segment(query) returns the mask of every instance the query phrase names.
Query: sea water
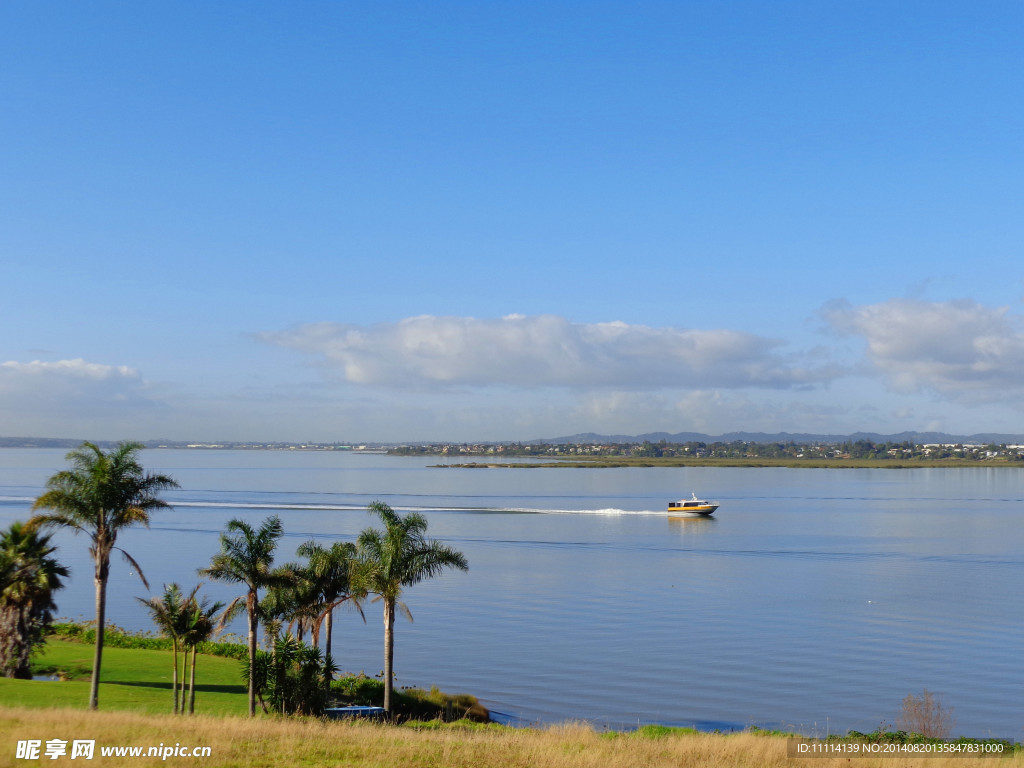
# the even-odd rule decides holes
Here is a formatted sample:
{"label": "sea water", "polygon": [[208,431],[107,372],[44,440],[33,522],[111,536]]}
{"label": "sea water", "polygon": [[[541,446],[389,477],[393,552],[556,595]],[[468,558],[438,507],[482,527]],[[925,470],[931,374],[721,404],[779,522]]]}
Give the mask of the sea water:
{"label": "sea water", "polygon": [[[291,561],[303,541],[352,541],[375,520],[365,508],[374,499],[427,516],[429,534],[464,552],[471,567],[408,588],[403,597],[415,620],[397,622],[395,661],[396,683],[473,693],[491,708],[523,723],[586,719],[598,727],[624,728],[649,723],[729,729],[754,725],[820,735],[896,724],[903,697],[929,689],[953,709],[956,734],[1024,739],[1021,596],[1024,585],[1024,474],[1018,469],[555,468],[467,469],[431,467],[441,460],[340,452],[149,450],[142,454],[147,469],[172,475],[182,487],[165,495],[175,508],[154,513],[151,528],[125,531],[117,542],[138,561],[153,590],[147,592],[130,564],[115,557],[110,578],[108,620],[132,630],[153,628],[139,602],[173,580],[190,589],[218,547],[218,535],[232,517],[257,525],[270,515],[280,515],[285,529],[277,562]],[[0,526],[25,517],[49,475],[65,466],[61,449],[0,449]],[[337,613],[333,649],[343,670],[377,675],[384,665],[380,604],[365,605],[365,622],[354,609]],[[74,571],[69,586],[57,596],[61,616],[92,618],[93,586],[87,539],[61,531],[59,557]],[[722,504],[712,519],[668,519],[666,503],[694,493]],[[207,583],[203,591],[220,600],[241,594],[237,586]]]}

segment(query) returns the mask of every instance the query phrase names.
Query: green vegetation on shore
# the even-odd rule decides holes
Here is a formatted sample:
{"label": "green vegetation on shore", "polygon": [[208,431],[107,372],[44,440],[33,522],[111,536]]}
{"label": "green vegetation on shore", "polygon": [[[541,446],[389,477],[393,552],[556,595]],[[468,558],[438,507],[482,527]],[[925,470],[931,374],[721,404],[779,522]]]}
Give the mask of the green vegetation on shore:
{"label": "green vegetation on shore", "polygon": [[[382,502],[373,502],[368,510],[380,518],[384,529],[364,528],[355,544],[338,544],[328,549],[311,540],[301,545],[296,553],[308,562],[275,565],[273,557],[284,531],[278,516],[270,516],[257,530],[241,519],[231,519],[220,537],[220,550],[198,575],[241,586],[245,593],[226,605],[198,595],[200,583],[187,596],[177,583],[165,584],[161,597],[138,598],[170,645],[173,713],[194,713],[198,648],[223,630],[234,615],[244,607],[249,620],[244,660],[248,715],[255,718],[257,700],[264,713],[320,716],[332,702],[349,700],[347,689],[334,690],[336,666],[330,653],[333,610],[350,599],[361,612],[361,602],[373,594],[384,603],[385,655],[380,704],[389,720],[406,716],[393,691],[394,628],[396,611],[413,618],[401,599],[404,590],[449,568],[469,570],[465,556],[439,541],[426,539],[427,520],[419,513],[398,514]],[[143,445],[127,441],[106,452],[88,441],[65,456],[72,467],[53,474],[31,508],[37,513],[24,525],[17,522],[0,539],[0,674],[10,678],[30,678],[29,660],[52,623],[52,596],[68,572],[49,556],[55,550],[37,530],[61,527],[86,536],[95,568],[96,612],[89,694],[89,709],[98,710],[106,618],[106,597],[111,552],[119,549],[148,589],[140,564],[116,544],[120,531],[134,525],[149,526],[150,512],[169,507],[158,492],[179,486],[172,477],[146,473],[136,457]],[[457,702],[434,690],[423,696],[413,696],[416,716],[441,704],[451,718],[456,706],[486,721],[488,713],[473,702]],[[320,628],[326,628],[326,652],[319,647]],[[258,633],[262,624],[265,650],[258,649]],[[71,677],[69,670],[58,670],[61,677]],[[371,687],[359,685],[362,695]]]}
{"label": "green vegetation on shore", "polygon": [[[171,653],[169,641],[165,649],[146,647],[118,647],[118,637],[129,637],[108,627],[100,687],[105,709],[130,710],[156,714],[169,712],[171,699]],[[44,647],[44,651],[34,659],[33,674],[58,679],[54,680],[15,680],[0,677],[0,699],[29,707],[54,707],[87,708],[92,671],[93,643],[51,636]],[[245,715],[245,691],[238,661],[230,656],[210,657],[204,659],[197,673],[197,705],[202,712],[221,715]],[[140,645],[159,645],[164,639],[140,637],[135,638]]]}
{"label": "green vegetation on shore", "polygon": [[[172,645],[170,639],[143,633],[131,633],[108,625],[105,634],[105,658],[100,685],[105,708],[160,714],[168,712],[172,682]],[[0,699],[28,707],[60,707],[83,708],[87,707],[95,629],[78,623],[62,622],[53,626],[56,631],[33,661],[33,674],[50,680],[18,680],[0,677]],[[204,656],[197,672],[197,708],[205,714],[244,716],[247,712],[247,688],[239,662],[247,657],[245,644],[208,642],[201,644],[199,650]],[[489,721],[489,712],[470,694],[447,694],[434,687],[429,690],[405,688],[394,691],[394,712],[397,719]],[[331,684],[330,703],[336,706],[357,705],[382,706],[384,698],[384,681],[358,673],[342,676]]]}

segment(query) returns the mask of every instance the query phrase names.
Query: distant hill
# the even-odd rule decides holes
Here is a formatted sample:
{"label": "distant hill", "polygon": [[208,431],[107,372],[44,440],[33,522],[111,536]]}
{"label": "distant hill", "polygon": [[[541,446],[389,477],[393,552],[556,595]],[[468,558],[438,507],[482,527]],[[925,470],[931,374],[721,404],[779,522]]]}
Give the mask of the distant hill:
{"label": "distant hill", "polygon": [[834,444],[864,440],[876,443],[892,442],[931,443],[1008,444],[1024,444],[1024,434],[979,433],[971,435],[957,435],[935,432],[917,432],[908,431],[889,435],[877,433],[859,432],[848,435],[802,433],[776,433],[732,432],[716,436],[693,432],[670,433],[658,432],[635,435],[602,435],[594,433],[582,433],[570,436],[523,441],[529,443],[552,444],[583,444],[634,443],[648,441],[655,443],[663,440],[670,443],[706,442],[790,443],[805,444],[809,443]]}

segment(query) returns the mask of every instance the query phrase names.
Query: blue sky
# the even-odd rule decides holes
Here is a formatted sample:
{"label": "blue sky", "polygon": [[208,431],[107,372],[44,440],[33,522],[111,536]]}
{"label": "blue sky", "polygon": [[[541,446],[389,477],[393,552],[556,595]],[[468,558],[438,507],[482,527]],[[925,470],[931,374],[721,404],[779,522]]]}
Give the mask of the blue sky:
{"label": "blue sky", "polygon": [[0,4],[0,434],[128,439],[381,441],[523,439],[580,432],[924,430],[1024,432],[1024,279],[1023,6],[1015,2],[695,2],[54,3],[14,1]]}

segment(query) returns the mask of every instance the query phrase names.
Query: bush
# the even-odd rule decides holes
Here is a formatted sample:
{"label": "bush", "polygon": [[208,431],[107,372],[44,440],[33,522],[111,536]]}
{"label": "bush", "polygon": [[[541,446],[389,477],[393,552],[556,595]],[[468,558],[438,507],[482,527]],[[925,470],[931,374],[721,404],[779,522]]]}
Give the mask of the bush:
{"label": "bush", "polygon": [[377,678],[371,678],[362,673],[358,675],[352,675],[335,680],[331,684],[331,693],[347,704],[363,706],[381,706],[383,702],[384,690],[384,682]]}
{"label": "bush", "polygon": [[[402,720],[437,720],[448,722],[466,719],[476,722],[490,722],[489,712],[474,696],[467,694],[446,694],[434,686],[428,691],[415,688],[405,688],[394,691],[393,715]],[[331,692],[341,704],[367,706],[383,706],[384,684],[382,680],[361,674],[332,681]]]}
{"label": "bush", "polygon": [[671,735],[691,735],[697,733],[696,729],[685,727],[674,727],[657,724],[648,724],[639,727],[634,732],[635,736],[642,738],[655,739],[665,738]]}
{"label": "bush", "polygon": [[[272,652],[257,651],[255,672],[256,694],[265,711],[273,711],[283,715],[294,714],[320,716],[327,705],[330,693],[328,682],[336,669],[329,657],[324,657],[319,648],[307,646],[292,636],[277,638]],[[242,662],[242,676],[246,681],[250,679],[249,661],[246,657]]]}
{"label": "bush", "polygon": [[903,700],[900,718],[898,724],[901,730],[914,734],[919,734],[925,737],[945,740],[950,738],[954,724],[952,713],[952,708],[947,708],[943,703],[940,696],[933,694],[925,688],[921,696],[910,694]]}
{"label": "bush", "polygon": [[[170,638],[155,635],[150,632],[132,632],[112,624],[107,624],[104,634],[104,645],[108,647],[157,650],[172,650],[173,646]],[[94,645],[96,638],[96,629],[92,622],[83,623],[75,622],[62,622],[51,625],[51,634],[61,638]],[[200,642],[197,647],[199,653],[238,659],[248,659],[247,647],[243,644],[231,642]]]}

